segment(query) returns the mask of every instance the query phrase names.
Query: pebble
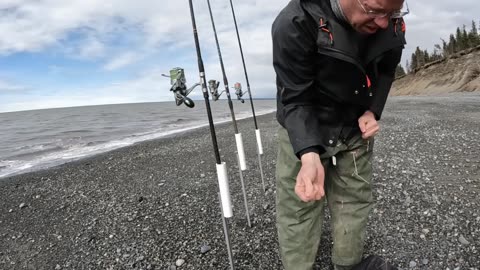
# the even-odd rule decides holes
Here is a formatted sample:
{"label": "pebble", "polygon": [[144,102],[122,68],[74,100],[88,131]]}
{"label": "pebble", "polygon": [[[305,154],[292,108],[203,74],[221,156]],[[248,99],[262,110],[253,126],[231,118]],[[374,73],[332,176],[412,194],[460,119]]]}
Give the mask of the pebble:
{"label": "pebble", "polygon": [[185,260],[181,259],[178,259],[175,264],[177,264],[175,265],[179,267],[182,266],[185,262]]}
{"label": "pebble", "polygon": [[202,245],[200,249],[200,251],[203,255],[204,254],[211,250],[210,246],[206,245]]}
{"label": "pebble", "polygon": [[264,205],[263,203],[263,209],[266,210],[269,208],[269,203],[265,203]]}
{"label": "pebble", "polygon": [[205,174],[201,173],[203,174],[200,174],[200,177],[203,178],[205,177]]}
{"label": "pebble", "polygon": [[19,208],[25,208],[26,206],[26,204],[25,203],[21,203],[19,206]]}
{"label": "pebble", "polygon": [[414,261],[410,261],[409,266],[411,268],[412,268],[416,267],[417,263]]}
{"label": "pebble", "polygon": [[468,241],[464,238],[465,237],[461,235],[458,240],[459,240],[459,242],[463,245],[468,245],[470,244],[469,241]]}

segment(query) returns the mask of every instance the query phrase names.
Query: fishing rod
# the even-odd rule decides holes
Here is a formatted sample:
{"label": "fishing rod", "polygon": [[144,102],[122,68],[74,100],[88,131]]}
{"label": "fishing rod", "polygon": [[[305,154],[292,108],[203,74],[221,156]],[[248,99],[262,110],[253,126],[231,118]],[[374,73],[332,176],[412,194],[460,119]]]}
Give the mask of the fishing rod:
{"label": "fishing rod", "polygon": [[[219,43],[214,20],[210,3],[210,0],[207,0],[211,21],[216,43],[220,64],[222,72],[225,89],[222,93],[225,92],[228,99],[228,103],[234,129],[237,149],[237,157],[239,168],[239,172],[241,183],[244,200],[246,214],[247,218],[248,226],[251,227],[250,217],[248,207],[247,197],[245,187],[242,171],[247,169],[245,158],[244,148],[243,143],[242,134],[238,132],[238,129],[234,111],[233,104],[231,98],[228,84],[228,80],[226,74],[221,51]],[[216,85],[218,90],[219,81]],[[216,84],[213,81],[212,84]]]}
{"label": "fishing rod", "polygon": [[[247,85],[247,89],[249,96],[252,112],[255,126],[255,130],[257,142],[258,158],[261,175],[262,184],[264,192],[266,191],[264,180],[263,170],[262,166],[261,155],[263,155],[263,150],[260,132],[257,122],[251,93],[249,80],[244,58],[241,41],[236,20],[236,18],[233,4],[232,0],[230,0],[230,4],[234,22],[238,41],[239,46],[244,70]],[[239,99],[241,98],[240,96]]]}
{"label": "fishing rod", "polygon": [[216,136],[209,100],[209,95],[206,82],[204,66],[202,58],[196,24],[192,0],[189,0],[190,11],[195,44],[198,62],[199,75],[206,107],[215,156],[216,162],[217,173],[219,192],[220,207],[222,211],[222,218],[225,240],[227,247],[228,257],[229,255],[230,268],[233,270],[234,268],[232,252],[230,244],[228,224],[227,225],[226,219],[233,216],[228,181],[228,177],[226,163],[221,161]]}

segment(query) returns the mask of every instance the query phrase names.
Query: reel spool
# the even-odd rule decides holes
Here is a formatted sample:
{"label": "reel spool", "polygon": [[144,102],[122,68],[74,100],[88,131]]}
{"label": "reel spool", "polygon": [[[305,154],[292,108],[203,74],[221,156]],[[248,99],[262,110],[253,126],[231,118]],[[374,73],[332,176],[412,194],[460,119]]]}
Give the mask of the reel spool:
{"label": "reel spool", "polygon": [[225,91],[223,91],[220,93],[218,93],[218,88],[220,84],[220,82],[218,82],[215,80],[209,80],[208,83],[208,87],[212,96],[212,100],[215,101],[217,101],[219,98]]}
{"label": "reel spool", "polygon": [[194,88],[200,85],[200,83],[196,83],[191,87],[187,89],[185,74],[183,68],[177,67],[171,69],[169,75],[162,74],[162,76],[170,78],[171,88],[169,90],[173,92],[175,100],[177,107],[184,103],[187,107],[192,108],[195,106],[194,102],[187,96],[192,92]]}

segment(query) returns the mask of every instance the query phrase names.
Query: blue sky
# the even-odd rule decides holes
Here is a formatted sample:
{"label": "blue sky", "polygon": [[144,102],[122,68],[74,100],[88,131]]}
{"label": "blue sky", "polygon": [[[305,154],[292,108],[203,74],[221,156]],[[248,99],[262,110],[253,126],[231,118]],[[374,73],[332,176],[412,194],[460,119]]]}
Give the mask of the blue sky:
{"label": "blue sky", "polygon": [[[173,67],[180,66],[185,68],[189,85],[199,80],[188,5],[188,1],[114,0],[99,1],[95,0],[0,0],[0,112],[46,108],[101,104],[162,101],[171,100],[169,79],[160,76]],[[275,97],[275,77],[271,62],[270,26],[277,13],[287,4],[288,0],[269,1],[265,0],[236,0],[234,3],[251,84],[253,97]],[[456,27],[465,23],[469,29],[472,19],[479,20],[480,0],[447,1],[439,0],[412,1],[408,2],[412,13],[406,17],[408,42],[403,63],[417,45],[432,51],[433,45],[454,31]],[[232,17],[228,0],[211,0],[216,25],[230,86],[235,82],[245,83]],[[222,78],[206,1],[194,0],[197,22],[207,78],[220,80]],[[200,98],[202,93],[198,90],[191,94],[195,98]]]}

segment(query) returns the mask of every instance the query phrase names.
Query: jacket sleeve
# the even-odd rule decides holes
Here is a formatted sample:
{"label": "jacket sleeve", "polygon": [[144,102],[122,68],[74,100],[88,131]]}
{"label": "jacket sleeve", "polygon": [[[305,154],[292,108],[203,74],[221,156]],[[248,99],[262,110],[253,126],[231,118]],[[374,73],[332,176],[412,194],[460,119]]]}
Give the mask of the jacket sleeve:
{"label": "jacket sleeve", "polygon": [[370,110],[375,114],[376,120],[380,120],[382,113],[390,91],[393,82],[395,77],[395,70],[401,59],[403,47],[399,47],[391,50],[382,56],[382,58],[378,61],[376,69],[377,69],[377,79],[373,90],[375,94],[371,105]]}
{"label": "jacket sleeve", "polygon": [[318,119],[315,115],[314,107],[309,98],[312,94],[316,71],[315,66],[316,47],[315,34],[308,30],[307,23],[304,18],[300,17],[288,16],[285,14],[277,18],[272,27],[273,55],[273,64],[277,77],[277,97],[283,106],[279,106],[282,111],[278,112],[284,117],[283,125],[287,129],[294,152],[300,159],[300,155],[309,152],[324,152],[324,147],[319,129]]}

